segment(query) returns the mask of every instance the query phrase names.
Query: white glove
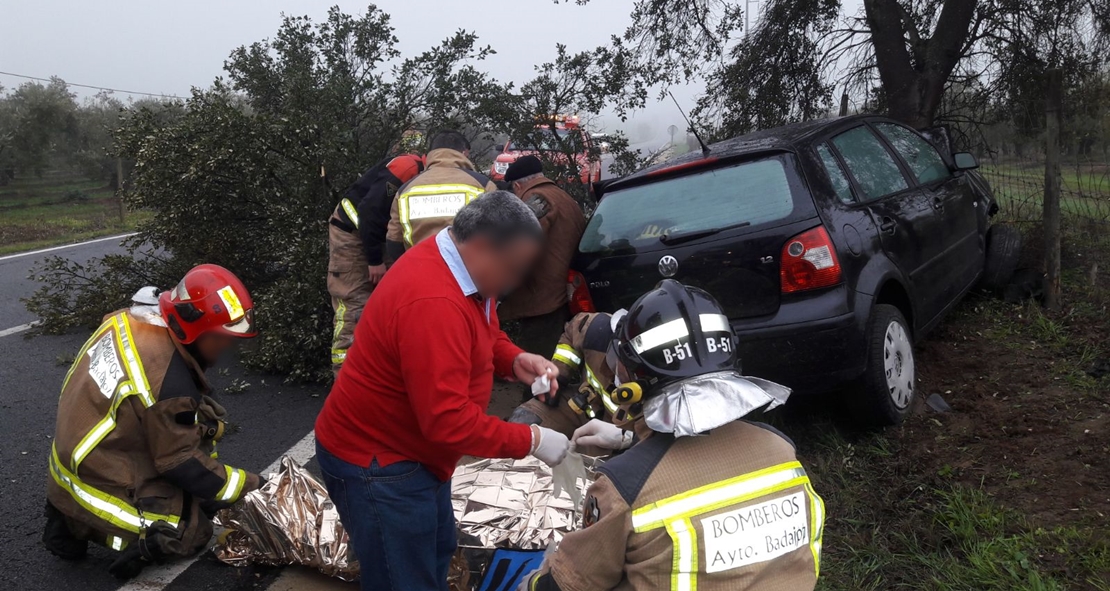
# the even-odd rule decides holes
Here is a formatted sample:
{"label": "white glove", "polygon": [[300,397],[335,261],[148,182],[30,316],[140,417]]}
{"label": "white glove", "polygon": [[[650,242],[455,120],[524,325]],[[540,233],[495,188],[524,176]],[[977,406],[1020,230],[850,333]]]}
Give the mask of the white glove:
{"label": "white glove", "polygon": [[536,425],[532,425],[533,442],[531,455],[551,466],[556,466],[564,460],[570,448],[570,443],[566,436],[556,431]]}
{"label": "white glove", "polygon": [[591,419],[588,423],[579,428],[573,433],[572,440],[575,446],[593,446],[615,451],[626,449],[632,445],[633,438],[631,432],[625,431],[614,425],[599,419]]}

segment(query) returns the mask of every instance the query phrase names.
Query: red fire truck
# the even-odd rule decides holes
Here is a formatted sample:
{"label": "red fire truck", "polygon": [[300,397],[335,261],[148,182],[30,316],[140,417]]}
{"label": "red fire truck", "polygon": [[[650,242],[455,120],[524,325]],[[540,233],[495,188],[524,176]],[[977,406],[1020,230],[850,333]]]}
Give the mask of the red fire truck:
{"label": "red fire truck", "polygon": [[572,134],[580,134],[583,150],[575,156],[578,164],[581,181],[589,186],[601,179],[601,159],[591,156],[592,139],[589,133],[582,129],[577,116],[556,115],[553,120],[545,120],[538,124],[533,137],[519,141],[511,139],[503,146],[498,146],[499,153],[490,169],[490,177],[494,180],[502,180],[510,164],[521,156],[546,152],[558,152],[563,150],[565,145],[562,141]]}

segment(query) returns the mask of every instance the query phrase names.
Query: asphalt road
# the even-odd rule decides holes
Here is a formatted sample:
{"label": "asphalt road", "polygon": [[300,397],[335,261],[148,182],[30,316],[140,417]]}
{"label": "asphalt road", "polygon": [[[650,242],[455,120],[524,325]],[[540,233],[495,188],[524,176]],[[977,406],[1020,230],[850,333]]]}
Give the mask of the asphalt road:
{"label": "asphalt road", "polygon": [[[48,253],[0,258],[0,403],[0,539],[0,589],[122,591],[267,589],[319,588],[331,584],[319,576],[271,568],[232,568],[216,562],[209,552],[196,560],[146,570],[142,580],[123,586],[106,572],[113,553],[94,547],[85,561],[74,563],[59,561],[44,550],[40,544],[48,456],[54,431],[57,395],[69,363],[88,335],[85,331],[59,336],[28,336],[28,332],[11,332],[35,320],[18,299],[31,295],[38,286],[27,278],[36,261],[53,254],[81,261],[122,250],[118,238],[62,248]],[[326,394],[326,386],[284,386],[280,377],[250,374],[233,362],[226,375],[213,369],[209,376],[218,393],[235,378],[250,384],[243,392],[218,395],[238,429],[226,436],[220,447],[221,460],[254,471],[262,471],[288,451],[302,463],[312,460],[311,428]]]}

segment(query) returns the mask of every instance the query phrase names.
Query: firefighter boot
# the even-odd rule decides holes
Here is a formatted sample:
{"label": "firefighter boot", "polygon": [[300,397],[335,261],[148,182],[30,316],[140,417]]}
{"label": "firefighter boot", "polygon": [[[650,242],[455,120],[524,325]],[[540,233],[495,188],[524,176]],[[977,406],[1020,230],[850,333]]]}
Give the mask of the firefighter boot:
{"label": "firefighter boot", "polygon": [[53,555],[66,560],[79,560],[87,557],[88,541],[79,539],[74,536],[67,525],[64,515],[47,502],[45,509],[46,524],[42,539],[44,545]]}

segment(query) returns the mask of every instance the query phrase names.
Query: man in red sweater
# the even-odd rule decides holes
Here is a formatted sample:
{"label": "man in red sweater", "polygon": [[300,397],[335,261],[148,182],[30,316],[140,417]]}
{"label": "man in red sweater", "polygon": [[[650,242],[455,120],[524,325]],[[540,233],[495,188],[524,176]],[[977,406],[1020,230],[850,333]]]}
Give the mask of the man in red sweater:
{"label": "man in red sweater", "polygon": [[362,590],[447,591],[447,569],[456,546],[456,532],[450,497],[450,477],[462,455],[494,458],[534,456],[550,465],[559,464],[570,446],[566,436],[542,427],[508,423],[486,414],[495,374],[530,384],[544,377],[550,381],[549,396],[557,392],[557,368],[548,359],[521,351],[500,329],[494,300],[520,283],[539,254],[544,234],[532,211],[511,192],[494,191],[480,196],[457,212],[451,227],[405,252],[376,288],[356,329],[354,345],[316,423],[317,457],[329,492],[360,562]]}

